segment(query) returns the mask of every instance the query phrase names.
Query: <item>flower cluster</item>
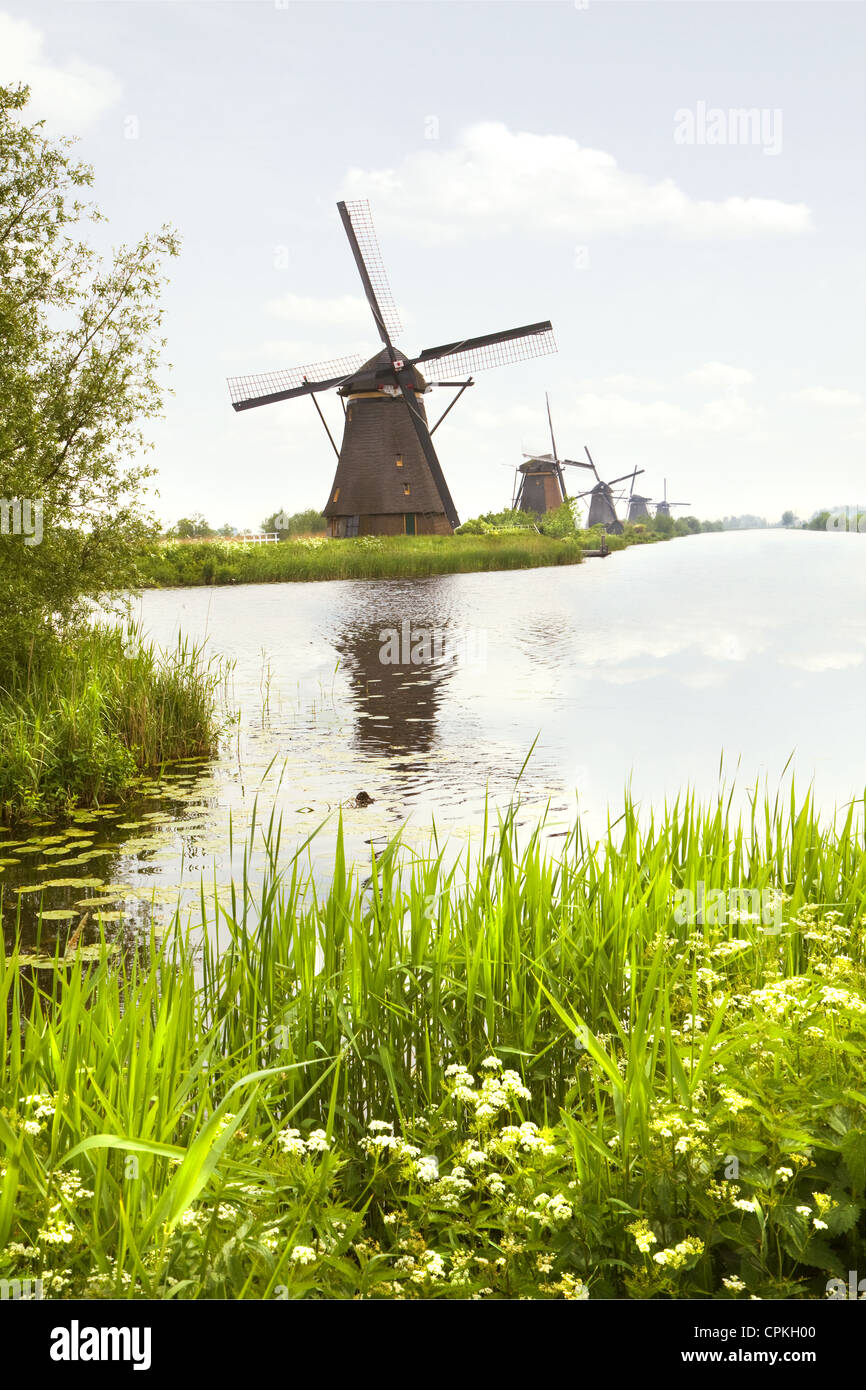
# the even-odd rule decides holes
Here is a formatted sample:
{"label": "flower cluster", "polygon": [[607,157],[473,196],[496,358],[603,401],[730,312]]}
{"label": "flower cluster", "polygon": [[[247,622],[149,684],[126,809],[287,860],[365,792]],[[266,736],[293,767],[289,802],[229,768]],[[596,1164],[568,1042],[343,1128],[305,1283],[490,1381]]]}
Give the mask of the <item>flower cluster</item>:
{"label": "flower cluster", "polygon": [[289,1154],[297,1157],[302,1157],[313,1154],[328,1152],[330,1148],[330,1143],[324,1130],[319,1129],[312,1131],[305,1140],[298,1129],[288,1127],[276,1134],[276,1143],[283,1153]]}
{"label": "flower cluster", "polygon": [[531,1099],[531,1094],[516,1071],[503,1069],[500,1060],[492,1056],[485,1059],[480,1065],[490,1073],[482,1079],[480,1089],[476,1089],[474,1077],[466,1068],[458,1064],[453,1064],[446,1068],[445,1075],[452,1096],[474,1112],[474,1119],[481,1124],[495,1120],[501,1111],[509,1108],[518,1101]]}
{"label": "flower cluster", "polygon": [[677,1270],[692,1266],[704,1251],[704,1242],[696,1237],[687,1237],[673,1247],[656,1252],[653,1256],[653,1260],[658,1264],[672,1270]]}

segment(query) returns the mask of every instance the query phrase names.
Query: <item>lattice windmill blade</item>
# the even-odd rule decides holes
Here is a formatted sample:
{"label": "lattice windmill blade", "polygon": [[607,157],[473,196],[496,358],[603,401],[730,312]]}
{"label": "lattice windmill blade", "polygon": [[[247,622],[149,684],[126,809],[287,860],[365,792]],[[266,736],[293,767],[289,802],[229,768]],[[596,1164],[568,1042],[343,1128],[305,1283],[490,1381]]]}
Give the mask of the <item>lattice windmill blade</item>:
{"label": "lattice windmill blade", "polygon": [[611,479],[607,486],[611,487],[617,483],[622,482],[629,478],[633,480],[635,476],[644,472],[646,470],[640,469],[636,469],[630,474],[626,474],[612,480]]}
{"label": "lattice windmill blade", "polygon": [[341,386],[362,364],[363,360],[359,353],[310,365],[255,374],[227,378],[233,408],[238,411]]}
{"label": "lattice windmill blade", "polygon": [[417,363],[433,361],[444,365],[445,370],[460,375],[555,353],[557,350],[550,320],[480,337],[469,338],[423,350],[412,362]]}
{"label": "lattice windmill blade", "polygon": [[553,465],[559,484],[561,495],[564,501],[568,499],[568,495],[565,484],[565,479],[559,459],[554,433],[549,399],[549,395],[546,391],[545,397],[552,449]]}
{"label": "lattice windmill blade", "polygon": [[394,339],[402,334],[402,327],[384,267],[367,199],[348,202],[339,202],[337,205],[381,340],[391,350]]}
{"label": "lattice windmill blade", "polygon": [[546,407],[549,425],[553,456],[554,460],[558,462],[558,453],[556,445],[552,421],[552,417],[549,399],[549,395],[546,391],[545,395]]}
{"label": "lattice windmill blade", "polygon": [[584,445],[589,463],[589,465],[594,473],[598,481],[601,482],[601,480],[591,456],[588,446]]}

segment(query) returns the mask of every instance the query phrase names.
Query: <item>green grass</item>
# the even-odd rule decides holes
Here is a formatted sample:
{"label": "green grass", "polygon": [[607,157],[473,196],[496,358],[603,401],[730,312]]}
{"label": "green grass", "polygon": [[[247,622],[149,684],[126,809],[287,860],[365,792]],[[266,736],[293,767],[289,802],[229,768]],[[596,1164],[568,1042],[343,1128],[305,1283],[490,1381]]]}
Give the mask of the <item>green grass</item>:
{"label": "green grass", "polygon": [[[866,853],[856,810],[828,826],[792,794],[789,802],[763,802],[742,825],[724,801],[704,809],[687,797],[644,826],[631,804],[597,845],[576,829],[553,854],[538,829],[521,842],[510,815],[454,866],[437,845],[411,860],[395,841],[359,875],[348,867],[338,840],[330,889],[318,896],[267,825],[272,867],[260,884],[242,881],[220,897],[223,951],[207,946],[195,972],[192,939],[180,924],[130,957],[103,945],[41,960],[10,954],[0,975],[10,1026],[2,1042],[0,1277],[44,1276],[48,1296],[244,1297],[825,1298],[827,1281],[862,1266],[866,1112],[861,1066],[866,1032]],[[768,894],[774,920],[678,921],[677,896],[702,884],[724,893],[746,887]]]}
{"label": "green grass", "polygon": [[140,772],[176,758],[214,753],[218,736],[215,692],[221,677],[218,665],[206,662],[201,651],[184,641],[167,654],[141,641],[139,632],[98,625],[39,645],[29,663],[10,670],[0,691],[0,820],[21,819],[37,814],[57,812],[123,795],[133,788]]}
{"label": "green grass", "polygon": [[424,577],[447,573],[516,569],[580,563],[583,549],[577,541],[561,541],[522,531],[491,536],[369,537],[345,540],[318,538],[291,540],[269,545],[248,545],[221,542],[163,543],[142,558],[140,569],[143,586],[165,587],[190,585]]}
{"label": "green grass", "polygon": [[[142,587],[162,587],[350,579],[420,578],[449,573],[492,571],[579,564],[586,550],[599,548],[603,536],[599,527],[561,538],[544,535],[525,527],[484,535],[369,537],[335,540],[323,536],[288,540],[266,545],[245,544],[215,540],[163,541],[140,555],[138,570]],[[622,535],[606,537],[610,552],[636,544],[649,544],[669,536],[638,524],[626,527]],[[671,535],[690,534],[686,531],[671,531]]]}

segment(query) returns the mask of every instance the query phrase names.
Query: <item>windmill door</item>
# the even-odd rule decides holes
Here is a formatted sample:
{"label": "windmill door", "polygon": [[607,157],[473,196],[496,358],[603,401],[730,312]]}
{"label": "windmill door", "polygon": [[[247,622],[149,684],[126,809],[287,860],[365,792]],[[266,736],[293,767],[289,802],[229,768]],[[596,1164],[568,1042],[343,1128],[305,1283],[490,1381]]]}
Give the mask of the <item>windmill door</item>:
{"label": "windmill door", "polygon": [[415,521],[415,514],[405,514],[404,518],[405,528],[405,534],[414,536],[416,534]]}

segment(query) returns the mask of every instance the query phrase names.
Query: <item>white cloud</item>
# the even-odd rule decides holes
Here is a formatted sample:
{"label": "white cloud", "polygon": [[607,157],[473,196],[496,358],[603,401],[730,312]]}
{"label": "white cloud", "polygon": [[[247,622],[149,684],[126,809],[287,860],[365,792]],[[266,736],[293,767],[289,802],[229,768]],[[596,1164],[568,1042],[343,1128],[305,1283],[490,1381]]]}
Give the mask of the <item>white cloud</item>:
{"label": "white cloud", "polygon": [[321,337],[316,338],[270,339],[254,342],[243,348],[234,345],[219,352],[219,360],[232,366],[237,375],[256,367],[268,366],[274,369],[298,366],[311,366],[356,355],[365,360],[377,352],[376,342],[353,335],[333,338],[330,342]]}
{"label": "white cloud", "polygon": [[475,235],[548,233],[582,240],[609,233],[663,233],[678,239],[746,239],[764,236],[796,236],[811,230],[811,214],[806,204],[735,196],[716,201],[693,199],[669,178],[655,183],[620,168],[614,158],[603,151],[585,148],[567,136],[512,132],[503,122],[483,122],[464,129],[452,149],[425,149],[406,156],[399,168],[350,169],[344,184],[345,197],[371,199],[377,220],[426,244],[454,243]]}
{"label": "white cloud", "polygon": [[714,361],[705,364],[685,374],[685,381],[700,385],[727,390],[752,383],[754,379],[753,374],[746,369]]}
{"label": "white cloud", "polygon": [[[662,399],[640,400],[621,392],[589,387],[577,391],[565,405],[557,405],[554,419],[558,439],[581,437],[588,431],[619,436],[630,433],[668,437],[712,434],[734,431],[740,434],[753,431],[763,421],[763,412],[735,394],[712,399],[695,408],[687,408],[675,401]],[[532,438],[543,443],[546,435],[546,421],[538,412],[515,403],[495,411],[479,406],[466,413],[479,431],[497,431],[504,427],[520,431],[524,440]]]}
{"label": "white cloud", "polygon": [[274,317],[289,319],[294,323],[302,324],[350,326],[354,328],[370,328],[375,338],[375,327],[370,309],[365,298],[361,296],[344,295],[336,298],[319,298],[288,293],[279,298],[267,302],[266,311]]}
{"label": "white cloud", "polygon": [[823,406],[863,406],[865,397],[860,393],[854,392],[841,388],[831,388],[820,386],[816,386],[803,389],[793,394],[789,398]]}
{"label": "white cloud", "polygon": [[29,22],[0,13],[0,53],[3,62],[2,77],[4,82],[24,82],[32,89],[28,111],[38,118],[43,118],[52,130],[74,135],[91,125],[112,105],[119,100],[122,90],[120,81],[107,70],[72,56],[56,62],[43,52],[44,38],[42,32]]}

